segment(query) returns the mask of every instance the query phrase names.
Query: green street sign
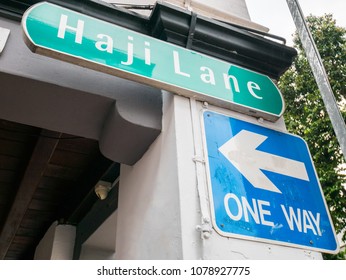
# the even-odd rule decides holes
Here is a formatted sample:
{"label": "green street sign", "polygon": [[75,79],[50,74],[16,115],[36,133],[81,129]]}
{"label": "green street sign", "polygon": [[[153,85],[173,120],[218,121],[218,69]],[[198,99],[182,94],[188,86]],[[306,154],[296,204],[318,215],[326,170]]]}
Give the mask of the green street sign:
{"label": "green street sign", "polygon": [[144,35],[110,23],[46,2],[42,2],[30,7],[25,13],[22,20],[26,43],[33,52],[45,55],[117,76],[150,85],[212,104],[269,120],[275,122],[284,112],[284,101],[281,93],[269,77],[217,59]]}

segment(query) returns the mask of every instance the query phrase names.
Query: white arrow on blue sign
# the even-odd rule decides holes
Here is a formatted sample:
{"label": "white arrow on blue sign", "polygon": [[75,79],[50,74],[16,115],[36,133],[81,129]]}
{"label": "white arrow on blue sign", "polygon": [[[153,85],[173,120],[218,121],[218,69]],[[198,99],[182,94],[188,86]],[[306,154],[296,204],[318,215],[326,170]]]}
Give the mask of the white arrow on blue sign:
{"label": "white arrow on blue sign", "polygon": [[300,137],[268,128],[214,112],[204,111],[204,123],[206,146],[208,156],[209,184],[213,225],[217,232],[223,236],[248,239],[330,253],[336,253],[339,248],[332,222],[314,166],[306,142]]}

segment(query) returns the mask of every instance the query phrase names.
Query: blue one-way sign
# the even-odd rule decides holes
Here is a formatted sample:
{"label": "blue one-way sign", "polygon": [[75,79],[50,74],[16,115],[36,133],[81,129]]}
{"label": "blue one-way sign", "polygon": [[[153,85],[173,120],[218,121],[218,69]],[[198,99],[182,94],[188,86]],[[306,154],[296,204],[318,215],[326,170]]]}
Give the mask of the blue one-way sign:
{"label": "blue one-way sign", "polygon": [[204,122],[206,149],[208,155],[209,185],[211,200],[211,209],[214,227],[220,235],[230,237],[236,237],[303,248],[323,252],[336,253],[339,249],[334,229],[318,178],[306,143],[302,138],[210,111],[205,111],[204,116]]}

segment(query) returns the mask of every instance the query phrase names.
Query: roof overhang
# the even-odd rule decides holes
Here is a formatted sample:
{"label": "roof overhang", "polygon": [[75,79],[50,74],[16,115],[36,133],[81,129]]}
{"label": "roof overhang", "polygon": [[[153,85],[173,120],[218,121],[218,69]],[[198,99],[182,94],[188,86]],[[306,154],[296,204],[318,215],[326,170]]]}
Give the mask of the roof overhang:
{"label": "roof overhang", "polygon": [[[280,38],[248,27],[223,22],[203,16],[170,4],[157,2],[154,7],[149,17],[100,1],[92,1],[72,0],[68,1],[56,0],[49,0],[51,2],[65,7],[118,25],[168,42],[197,51],[269,76],[274,79],[278,79],[291,65],[294,58],[297,54],[296,50],[277,40],[269,39],[270,37]],[[40,1],[30,0],[32,1],[16,1],[16,4],[0,4],[0,14],[10,17],[20,19],[25,10],[31,5]]]}

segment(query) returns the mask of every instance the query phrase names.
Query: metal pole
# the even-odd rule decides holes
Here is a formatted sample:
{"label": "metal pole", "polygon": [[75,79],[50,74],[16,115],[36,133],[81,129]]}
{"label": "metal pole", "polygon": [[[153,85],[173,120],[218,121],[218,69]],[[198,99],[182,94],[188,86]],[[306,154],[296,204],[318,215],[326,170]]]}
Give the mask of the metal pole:
{"label": "metal pole", "polygon": [[341,150],[346,160],[346,128],[345,123],[339,109],[334,95],[329,82],[327,74],[323,65],[322,60],[306,22],[301,8],[297,0],[286,0],[296,27],[308,60],[322,97],[333,127],[341,149]]}

